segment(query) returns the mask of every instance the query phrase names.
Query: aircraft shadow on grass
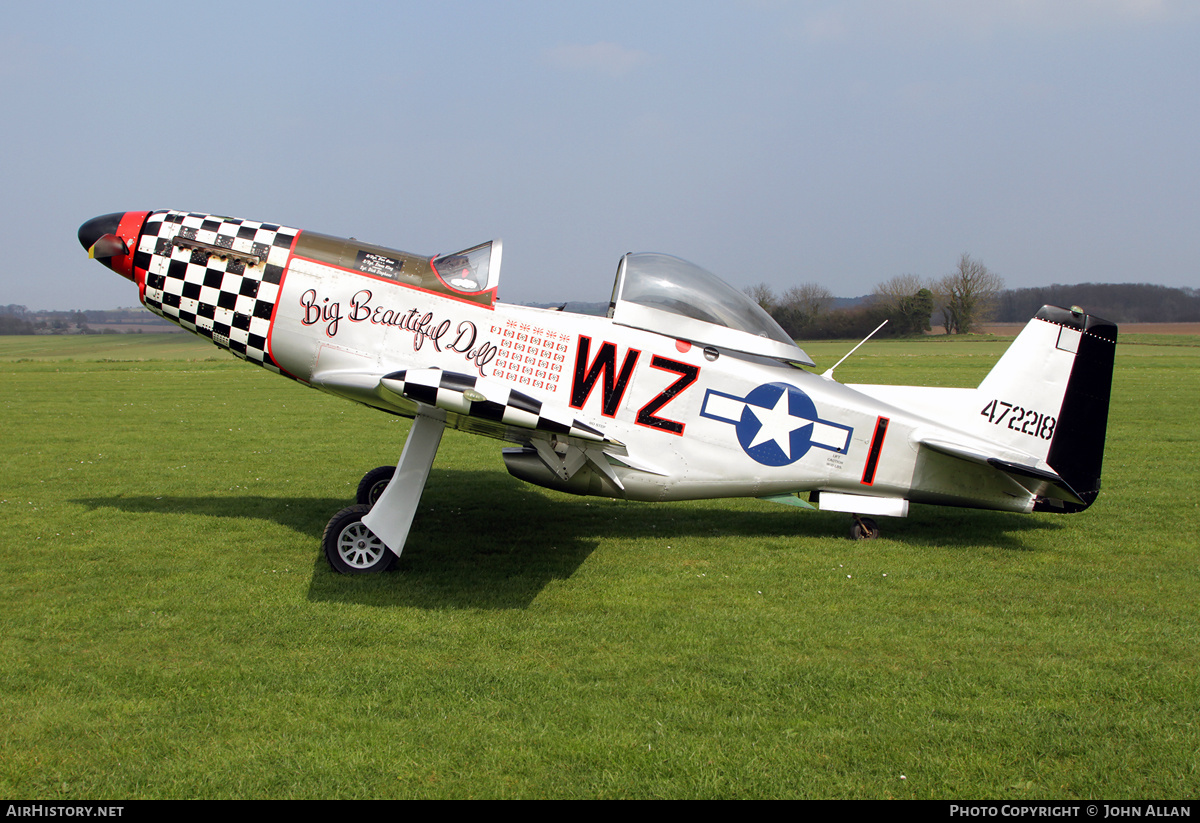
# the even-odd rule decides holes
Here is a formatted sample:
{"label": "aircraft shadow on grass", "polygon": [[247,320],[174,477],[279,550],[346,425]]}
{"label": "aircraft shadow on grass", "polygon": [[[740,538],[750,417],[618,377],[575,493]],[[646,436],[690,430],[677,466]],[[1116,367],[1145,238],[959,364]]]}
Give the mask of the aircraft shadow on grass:
{"label": "aircraft shadow on grass", "polygon": [[[769,540],[781,550],[804,552],[806,541],[826,539],[850,528],[845,514],[800,511],[788,506],[762,504],[751,509],[723,505],[721,501],[650,504],[582,497],[543,491],[490,471],[434,469],[423,493],[410,541],[391,575],[343,577],[329,572],[319,548],[327,513],[346,504],[341,498],[254,496],[136,496],[80,498],[72,502],[92,508],[115,508],[129,513],[174,516],[254,518],[277,523],[312,539],[313,573],[309,598],[379,605],[404,605],[425,608],[525,608],[551,580],[570,578],[604,540],[649,540],[676,548],[689,539],[727,539],[732,553],[744,539]],[[941,546],[958,552],[994,548],[1013,551],[1031,550],[1021,534],[1062,527],[1048,519],[993,512],[917,507],[907,519],[894,521],[890,538],[915,547]],[[857,552],[872,545],[847,542]]]}

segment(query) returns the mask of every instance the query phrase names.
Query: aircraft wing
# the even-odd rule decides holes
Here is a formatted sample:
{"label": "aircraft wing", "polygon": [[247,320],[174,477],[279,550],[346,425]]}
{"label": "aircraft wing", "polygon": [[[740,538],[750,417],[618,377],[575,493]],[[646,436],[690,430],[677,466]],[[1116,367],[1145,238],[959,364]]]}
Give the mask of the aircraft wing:
{"label": "aircraft wing", "polygon": [[505,383],[437,368],[399,370],[383,377],[379,383],[385,392],[442,409],[459,418],[456,427],[520,442],[526,442],[531,431],[563,436],[596,444],[618,444],[605,436],[603,432],[577,419],[573,411],[552,406],[531,396],[515,390]]}
{"label": "aircraft wing", "polygon": [[942,439],[923,437],[917,442],[931,450],[975,464],[985,465],[1004,474],[1032,494],[1086,506],[1085,502],[1069,484],[1047,464],[1038,460],[1039,465],[1027,465],[985,453],[973,447]]}
{"label": "aircraft wing", "polygon": [[312,379],[313,385],[332,393],[409,416],[414,416],[424,407],[442,410],[447,426],[523,445],[533,445],[535,440],[548,440],[553,436],[584,447],[618,455],[626,455],[625,446],[598,429],[577,419],[574,410],[558,407],[516,390],[503,382],[437,368],[398,370],[384,375],[358,371],[335,371],[316,374]]}

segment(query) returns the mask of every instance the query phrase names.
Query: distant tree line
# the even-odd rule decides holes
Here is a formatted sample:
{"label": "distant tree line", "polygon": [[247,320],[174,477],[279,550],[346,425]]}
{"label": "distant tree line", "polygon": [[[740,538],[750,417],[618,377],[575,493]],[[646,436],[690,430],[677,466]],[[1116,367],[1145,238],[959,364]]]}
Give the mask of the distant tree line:
{"label": "distant tree line", "polygon": [[[167,331],[171,324],[142,308],[122,309],[103,311],[60,311],[46,310],[31,312],[23,304],[0,305],[0,335],[67,334],[105,334],[140,331],[141,326],[162,324]],[[135,326],[140,328],[117,329],[118,325]],[[92,328],[92,324],[107,324],[103,329]]]}
{"label": "distant tree line", "polygon": [[26,335],[35,333],[35,326],[32,321],[12,315],[6,314],[0,314],[0,335]]}
{"label": "distant tree line", "polygon": [[84,333],[87,326],[87,318],[84,313],[72,311],[62,312],[31,312],[23,305],[9,304],[0,306],[0,334],[4,335]]}
{"label": "distant tree line", "polygon": [[989,317],[1003,286],[1003,280],[979,261],[963,254],[955,271],[937,280],[927,281],[914,274],[900,275],[878,285],[872,294],[851,307],[832,309],[833,298],[829,290],[814,283],[794,287],[777,297],[765,283],[748,288],[745,292],[761,306],[795,339],[819,339],[864,337],[886,320],[887,324],[878,332],[879,336],[898,337],[919,335],[931,330],[935,317],[948,333],[969,333]]}
{"label": "distant tree line", "polygon": [[996,307],[995,318],[996,322],[1020,322],[1027,319],[1043,305],[1079,306],[1088,312],[1118,323],[1143,322],[1200,322],[1200,290],[1192,288],[1179,288],[1147,284],[1101,284],[1086,283],[1074,285],[1058,285],[1010,290],[1001,295]]}
{"label": "distant tree line", "polygon": [[745,289],[747,294],[766,310],[794,339],[862,338],[885,320],[889,321],[878,336],[904,337],[923,334],[937,324],[948,334],[969,334],[989,322],[1025,322],[1045,304],[1080,307],[1093,314],[1115,322],[1200,322],[1200,289],[1171,287],[1147,284],[1079,284],[1005,290],[1003,279],[969,254],[962,254],[954,271],[940,278],[928,280],[912,274],[900,275],[876,286],[872,294],[839,309],[828,289],[812,283],[790,288],[778,297],[765,283]]}

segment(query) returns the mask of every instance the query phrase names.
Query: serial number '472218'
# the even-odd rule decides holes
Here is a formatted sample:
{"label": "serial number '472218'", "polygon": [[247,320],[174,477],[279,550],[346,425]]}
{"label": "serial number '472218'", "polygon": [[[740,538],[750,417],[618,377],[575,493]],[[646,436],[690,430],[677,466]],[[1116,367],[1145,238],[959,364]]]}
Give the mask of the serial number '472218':
{"label": "serial number '472218'", "polygon": [[1049,441],[1053,439],[1057,419],[1053,416],[1004,401],[992,399],[979,414],[988,418],[989,423],[997,425],[1006,425],[1007,429]]}

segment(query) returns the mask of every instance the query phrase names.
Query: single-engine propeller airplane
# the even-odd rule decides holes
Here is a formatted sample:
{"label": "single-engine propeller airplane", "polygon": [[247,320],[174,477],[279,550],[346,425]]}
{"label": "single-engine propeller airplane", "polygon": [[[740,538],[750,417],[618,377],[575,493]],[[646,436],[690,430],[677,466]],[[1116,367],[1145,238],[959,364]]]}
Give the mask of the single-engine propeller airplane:
{"label": "single-engine propeller airplane", "polygon": [[1079,512],[1098,495],[1117,330],[1114,324],[1077,310],[1043,306],[976,389],[838,384],[831,373],[805,370],[815,364],[759,305],[712,274],[677,257],[629,253],[619,263],[607,318],[506,304],[495,299],[503,251],[499,239],[433,258],[275,224],[163,209],[114,213],[86,221],[77,234],[89,255],[136,284],[145,307],[243,359],[322,391],[414,420],[397,465],[367,472],[358,489],[358,502],[334,515],[324,532],[323,551],[340,573],[382,572],[401,554],[445,426],[510,442],[502,455],[509,472],[524,481],[570,493],[656,501],[748,496],[852,514],[852,537],[876,537],[875,516],[907,516],[910,502],[1021,512]]}

